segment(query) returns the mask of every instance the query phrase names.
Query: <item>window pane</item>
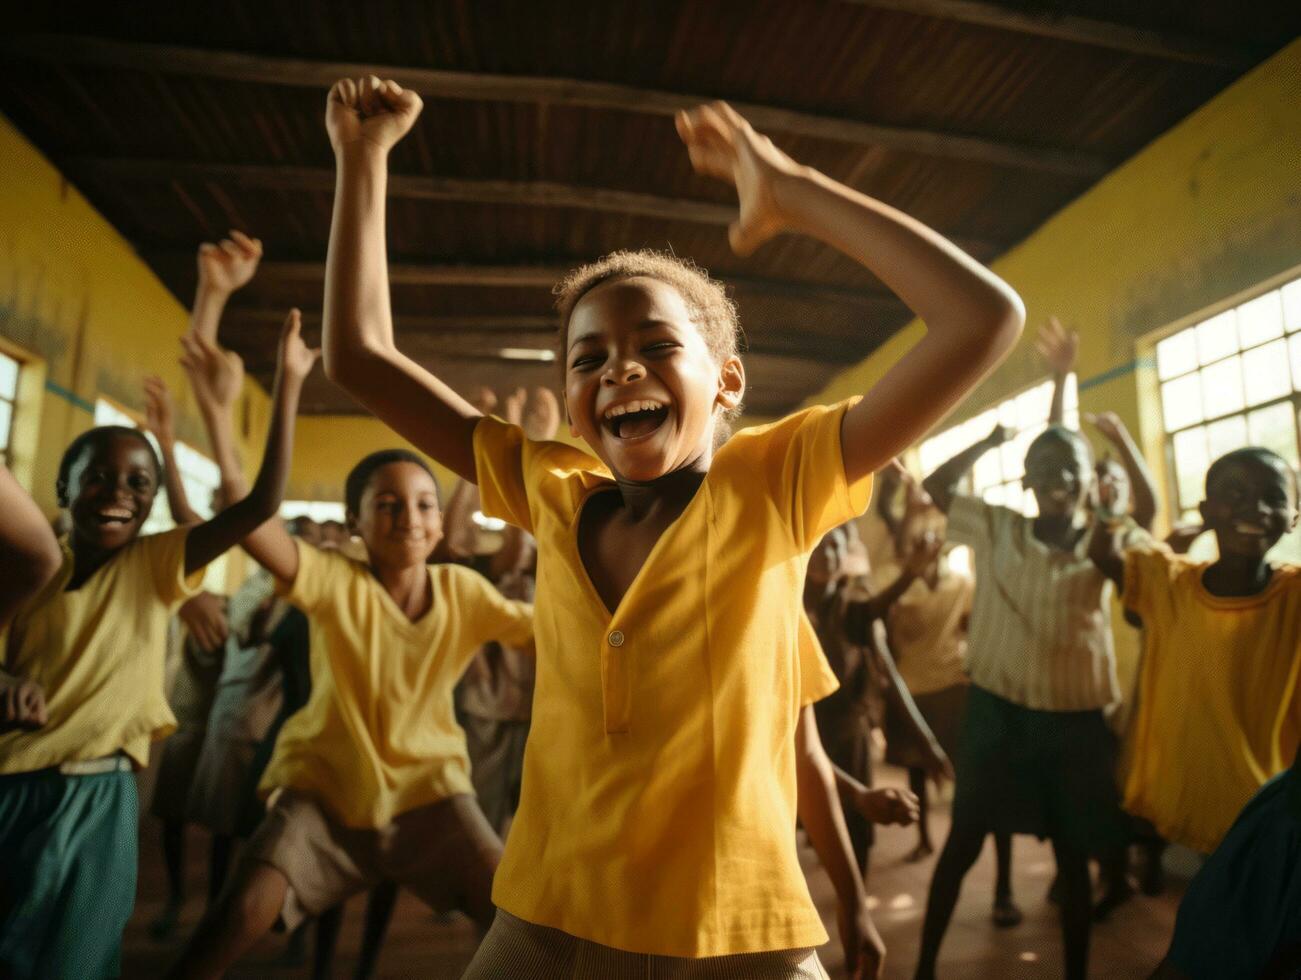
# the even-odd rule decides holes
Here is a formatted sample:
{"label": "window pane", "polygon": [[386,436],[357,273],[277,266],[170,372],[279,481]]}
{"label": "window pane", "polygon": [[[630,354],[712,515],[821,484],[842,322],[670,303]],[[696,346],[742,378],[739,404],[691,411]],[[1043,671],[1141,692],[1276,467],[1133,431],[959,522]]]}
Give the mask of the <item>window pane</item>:
{"label": "window pane", "polygon": [[1000,454],[990,452],[984,454],[976,463],[973,469],[973,479],[976,492],[980,493],[991,486],[1002,482],[1000,463]]}
{"label": "window pane", "polygon": [[1247,387],[1247,404],[1256,405],[1282,397],[1291,391],[1288,360],[1287,341],[1279,340],[1243,354],[1243,369]]}
{"label": "window pane", "polygon": [[983,498],[985,502],[991,505],[1002,505],[1004,501],[1003,490],[1000,484],[985,489],[983,493]]}
{"label": "window pane", "polygon": [[1196,334],[1195,329],[1187,329],[1159,342],[1156,347],[1159,380],[1167,380],[1178,375],[1190,372],[1198,366]]}
{"label": "window pane", "polygon": [[1024,493],[1023,489],[1019,483],[1012,482],[1003,484],[1002,489],[1005,506],[1018,511],[1023,511],[1023,497]]}
{"label": "window pane", "polygon": [[998,405],[997,414],[997,420],[999,424],[1014,429],[1020,428],[1016,409],[1016,403],[1015,399],[1010,399]]}
{"label": "window pane", "polygon": [[1046,382],[1017,396],[1016,403],[1019,427],[1025,428],[1046,424],[1051,406],[1053,382]]}
{"label": "window pane", "polygon": [[1295,414],[1290,400],[1253,411],[1248,417],[1250,444],[1264,447],[1272,450],[1289,461],[1292,466],[1298,466],[1298,457]]}
{"label": "window pane", "polygon": [[1245,349],[1282,336],[1283,332],[1281,297],[1279,291],[1272,291],[1237,307],[1237,322],[1241,346]]}
{"label": "window pane", "polygon": [[1209,460],[1213,461],[1229,452],[1243,447],[1249,444],[1248,428],[1245,418],[1239,415],[1218,421],[1206,427]]}
{"label": "window pane", "polygon": [[0,398],[12,401],[16,398],[19,363],[6,355],[0,353]]}
{"label": "window pane", "polygon": [[1301,330],[1301,278],[1283,287],[1281,293],[1286,329],[1290,332]]}
{"label": "window pane", "polygon": [[1289,339],[1291,368],[1294,390],[1301,391],[1301,333]]}
{"label": "window pane", "polygon": [[1201,373],[1204,413],[1204,418],[1212,418],[1242,410],[1244,406],[1242,360],[1241,356],[1233,356],[1203,369]]}
{"label": "window pane", "polygon": [[1200,427],[1175,434],[1173,441],[1177,485],[1180,506],[1184,508],[1193,508],[1201,501],[1204,477],[1209,464],[1204,427]]}
{"label": "window pane", "polygon": [[10,439],[12,423],[12,405],[6,401],[0,400],[0,450],[4,450],[8,448]]}
{"label": "window pane", "polygon": [[1164,424],[1167,431],[1174,431],[1199,422],[1203,419],[1200,378],[1198,374],[1193,374],[1162,384],[1162,400]]}
{"label": "window pane", "polygon": [[1204,322],[1196,327],[1197,341],[1200,364],[1205,365],[1233,353],[1237,352],[1238,348],[1236,329],[1236,315],[1234,310],[1230,310]]}

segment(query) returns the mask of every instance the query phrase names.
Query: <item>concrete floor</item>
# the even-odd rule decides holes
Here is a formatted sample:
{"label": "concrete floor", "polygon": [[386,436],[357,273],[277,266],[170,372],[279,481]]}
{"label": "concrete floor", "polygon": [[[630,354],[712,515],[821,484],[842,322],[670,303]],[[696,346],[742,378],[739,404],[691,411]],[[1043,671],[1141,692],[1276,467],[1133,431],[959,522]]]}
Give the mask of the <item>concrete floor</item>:
{"label": "concrete floor", "polygon": [[[942,953],[941,976],[974,980],[1015,980],[1061,976],[1060,939],[1055,908],[1044,899],[1054,873],[1050,847],[1022,836],[1014,844],[1014,892],[1026,918],[1015,930],[997,930],[990,921],[994,864],[991,842],[968,878]],[[915,829],[882,828],[879,832],[869,884],[879,928],[888,947],[886,978],[908,980],[914,967],[933,858],[912,864],[904,860],[917,841]],[[1147,977],[1166,950],[1184,880],[1174,875],[1167,894],[1159,898],[1136,897],[1107,922],[1094,928],[1090,976],[1109,980],[1140,980]],[[386,978],[458,978],[474,949],[474,932],[466,920],[439,921],[415,899],[402,894],[380,960],[378,976]],[[180,940],[162,945],[150,939],[146,926],[161,907],[165,880],[155,820],[146,817],[142,831],[139,898],[125,938],[123,977],[156,978],[174,956]],[[804,847],[802,854],[812,893],[833,940],[822,951],[822,960],[833,978],[845,977],[842,953],[836,938],[834,894],[812,851]],[[288,968],[273,962],[286,946],[283,935],[268,936],[229,976],[240,978],[282,978],[309,976],[308,967]],[[187,866],[192,898],[185,910],[179,934],[186,935],[200,916],[205,886],[207,839],[195,830],[190,834]],[[350,978],[360,946],[364,900],[359,897],[348,904],[333,976]],[[941,803],[931,817],[935,843],[942,844],[947,828],[947,807]],[[902,785],[901,772],[882,766],[880,783]]]}

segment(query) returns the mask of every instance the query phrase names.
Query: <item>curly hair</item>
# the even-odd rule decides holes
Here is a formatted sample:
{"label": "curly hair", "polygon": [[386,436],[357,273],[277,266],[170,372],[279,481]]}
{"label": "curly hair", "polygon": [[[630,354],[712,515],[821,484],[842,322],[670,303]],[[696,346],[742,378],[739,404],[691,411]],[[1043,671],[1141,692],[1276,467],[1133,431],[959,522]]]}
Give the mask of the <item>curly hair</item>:
{"label": "curly hair", "polygon": [[613,280],[637,277],[657,279],[676,289],[683,299],[711,354],[719,363],[739,354],[742,344],[742,333],[736,308],[722,284],[693,262],[666,252],[644,249],[616,251],[574,270],[553,289],[560,318],[558,341],[560,358],[563,363],[570,319],[579,300],[596,286]]}

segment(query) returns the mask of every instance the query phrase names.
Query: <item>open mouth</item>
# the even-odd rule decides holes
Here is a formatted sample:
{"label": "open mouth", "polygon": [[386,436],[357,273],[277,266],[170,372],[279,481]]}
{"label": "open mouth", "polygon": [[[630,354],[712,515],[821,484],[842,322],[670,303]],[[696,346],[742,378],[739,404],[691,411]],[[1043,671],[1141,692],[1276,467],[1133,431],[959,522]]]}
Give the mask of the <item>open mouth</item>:
{"label": "open mouth", "polygon": [[117,507],[107,507],[96,511],[94,516],[99,525],[104,526],[124,525],[134,522],[135,514],[127,508]]}
{"label": "open mouth", "polygon": [[613,406],[606,410],[602,422],[615,438],[622,440],[631,440],[644,438],[652,434],[662,426],[668,417],[668,406],[657,401],[649,400],[641,400]]}

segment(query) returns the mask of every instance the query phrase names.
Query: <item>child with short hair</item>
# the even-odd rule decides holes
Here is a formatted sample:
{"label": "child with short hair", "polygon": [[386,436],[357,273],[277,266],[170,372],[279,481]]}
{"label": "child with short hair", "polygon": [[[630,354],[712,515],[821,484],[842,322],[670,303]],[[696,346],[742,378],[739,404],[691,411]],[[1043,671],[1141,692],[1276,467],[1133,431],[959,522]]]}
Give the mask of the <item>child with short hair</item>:
{"label": "child with short hair", "polygon": [[848,968],[879,976],[883,951],[848,846],[835,790],[800,683],[799,600],[808,555],[823,534],[866,508],[872,473],[941,418],[1014,343],[1024,318],[1019,299],[1003,282],[920,223],[794,162],[722,102],[677,116],[677,126],[696,171],[734,183],[741,203],[729,240],[742,256],[784,230],[809,233],[866,265],[927,321],[928,333],[863,399],[808,410],[720,443],[724,424],[739,411],[746,386],[735,310],[718,284],[686,262],[646,251],[617,253],[575,272],[559,288],[565,408],[571,432],[595,452],[528,440],[522,430],[481,414],[395,346],[389,306],[384,224],[387,153],[414,124],[422,105],[415,93],[373,78],[339,81],[329,95],[326,120],[340,169],[326,279],[324,338],[327,374],[387,423],[465,479],[479,483],[485,512],[529,530],[538,539],[538,672],[521,802],[493,890],[499,913],[467,976],[567,977],[584,968],[600,975],[822,976],[813,948],[826,939],[798,865],[793,833],[796,807],[836,887]]}
{"label": "child with short hair", "polygon": [[[442,533],[437,485],[427,464],[410,450],[394,449],[372,453],[354,466],[345,483],[346,516],[370,559],[364,563],[293,540],[279,521],[268,522],[243,543],[246,551],[276,579],[276,590],[308,616],[311,628],[312,688],[307,705],[284,723],[259,789],[270,796],[268,813],[249,842],[224,894],[203,920],[171,973],[183,977],[218,977],[280,918],[288,928],[336,907],[348,897],[387,881],[404,886],[434,908],[461,907],[485,931],[493,915],[489,893],[502,846],[474,801],[464,735],[453,717],[452,690],[476,649],[491,639],[524,645],[532,636],[532,607],[503,598],[476,572],[451,564],[426,564]],[[226,488],[237,494],[243,481],[233,449],[231,406],[219,394],[231,390],[240,363],[205,336],[185,337],[186,362]],[[315,361],[317,353],[301,349],[298,356]],[[381,912],[394,894],[382,891]]]}
{"label": "child with short hair", "polygon": [[8,977],[109,976],[117,971],[122,931],[134,903],[138,838],[136,788],[132,771],[147,766],[150,743],[175,727],[163,686],[165,636],[169,612],[198,590],[204,567],[276,514],[289,470],[285,417],[295,411],[303,376],[281,363],[273,395],[282,417],[270,430],[262,466],[251,492],[207,522],[155,535],[139,536],[163,477],[160,462],[142,431],[116,426],[95,427],[74,439],[60,463],[57,487],[61,505],[69,509],[73,523],[59,574],[21,609],[10,630],[5,669],[39,688],[15,720],[33,729],[0,733],[0,852],[6,856],[0,884],[0,973]]}
{"label": "child with short hair", "polygon": [[1270,777],[1282,771],[1300,741],[1297,682],[1301,659],[1301,566],[1270,564],[1266,553],[1297,524],[1297,476],[1285,460],[1265,448],[1249,447],[1231,452],[1213,462],[1206,475],[1206,498],[1199,507],[1206,527],[1215,533],[1220,555],[1214,562],[1197,562],[1161,547],[1128,549],[1110,534],[1094,538],[1094,560],[1120,586],[1126,608],[1140,617],[1144,628],[1144,653],[1137,713],[1132,723],[1134,750],[1124,792],[1125,808],[1151,822],[1162,836],[1206,854],[1215,849],[1242,808]]}
{"label": "child with short hair", "polygon": [[964,878],[989,833],[1031,833],[1052,842],[1059,872],[1066,977],[1086,976],[1091,909],[1089,856],[1115,844],[1123,834],[1114,779],[1114,741],[1102,713],[1118,697],[1110,621],[1110,584],[1088,556],[1095,483],[1090,446],[1078,432],[1053,425],[1033,441],[1026,452],[1024,486],[1035,495],[1039,513],[1035,519],[957,492],[958,482],[983,454],[1001,445],[1010,433],[998,425],[991,434],[937,468],[922,484],[940,510],[948,514],[947,539],[973,548],[976,582],[966,662],[971,680],[959,753],[951,830],[932,878],[917,976],[921,980],[934,977],[939,950]]}

